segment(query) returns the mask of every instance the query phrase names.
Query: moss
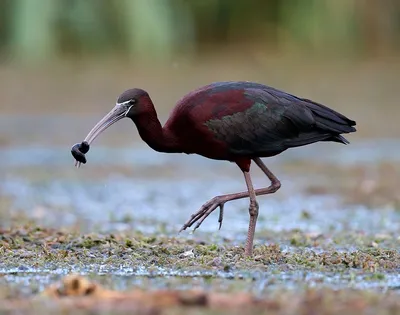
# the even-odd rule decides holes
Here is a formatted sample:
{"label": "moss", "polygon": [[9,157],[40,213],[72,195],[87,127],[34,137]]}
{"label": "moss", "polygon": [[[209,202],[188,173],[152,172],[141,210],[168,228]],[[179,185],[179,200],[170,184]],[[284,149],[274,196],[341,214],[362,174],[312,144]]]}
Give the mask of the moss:
{"label": "moss", "polygon": [[126,239],[125,242],[125,246],[127,247],[131,247],[129,248],[133,247],[133,243],[131,239]]}
{"label": "moss", "polygon": [[218,246],[215,244],[212,244],[208,245],[208,250],[211,251],[217,251],[218,250]]}
{"label": "moss", "polygon": [[386,276],[384,274],[380,273],[373,273],[373,274],[366,276],[364,279],[368,281],[369,280],[385,280]]}
{"label": "moss", "polygon": [[[201,243],[188,239],[137,233],[91,234],[84,235],[74,232],[63,232],[53,229],[38,228],[33,225],[2,230],[0,253],[2,257],[0,268],[9,270],[13,268],[19,270],[16,275],[32,268],[39,270],[55,269],[67,272],[72,269],[90,272],[95,276],[99,272],[121,271],[125,268],[144,270],[148,273],[150,278],[156,278],[171,273],[182,275],[194,275],[202,280],[202,285],[217,289],[226,278],[233,282],[224,282],[224,289],[239,292],[255,286],[247,282],[257,281],[258,285],[264,281],[271,282],[271,286],[281,282],[281,274],[292,278],[297,272],[316,273],[329,278],[330,274],[343,275],[348,283],[357,283],[361,281],[389,281],[385,275],[400,269],[400,256],[397,250],[384,248],[391,245],[396,246],[398,239],[393,237],[383,239],[379,247],[369,246],[371,239],[375,239],[374,235],[356,235],[318,236],[318,248],[313,246],[316,242],[315,237],[296,230],[280,233],[261,230],[262,234],[276,240],[276,244],[256,245],[253,258],[245,258],[243,247],[233,245],[228,242],[217,243],[205,237]],[[348,250],[339,250],[332,244],[332,238],[342,245],[355,240],[361,245],[356,249]],[[189,280],[173,277],[168,278],[172,286]],[[289,249],[285,243],[291,245]]]}
{"label": "moss", "polygon": [[304,219],[308,220],[311,219],[311,215],[310,212],[306,211],[308,210],[303,210],[301,213],[301,218]]}

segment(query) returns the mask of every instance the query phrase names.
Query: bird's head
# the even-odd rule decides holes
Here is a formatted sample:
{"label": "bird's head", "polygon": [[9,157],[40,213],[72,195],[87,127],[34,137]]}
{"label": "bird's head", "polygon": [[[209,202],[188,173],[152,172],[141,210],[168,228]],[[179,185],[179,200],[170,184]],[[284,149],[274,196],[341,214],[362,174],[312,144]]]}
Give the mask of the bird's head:
{"label": "bird's head", "polygon": [[92,129],[88,134],[85,140],[90,145],[102,132],[115,123],[123,118],[127,117],[133,119],[142,112],[146,110],[147,105],[150,100],[149,96],[147,92],[141,89],[134,88],[127,90],[120,95],[117,100],[116,104],[113,109],[98,122]]}
{"label": "bird's head", "polygon": [[72,147],[71,152],[76,161],[76,166],[79,167],[81,163],[86,163],[85,153],[89,152],[90,145],[102,132],[115,123],[123,118],[127,117],[133,120],[139,115],[146,112],[153,105],[147,92],[141,89],[136,88],[127,90],[118,97],[116,104],[113,109],[96,124],[88,134],[83,142],[76,144]]}

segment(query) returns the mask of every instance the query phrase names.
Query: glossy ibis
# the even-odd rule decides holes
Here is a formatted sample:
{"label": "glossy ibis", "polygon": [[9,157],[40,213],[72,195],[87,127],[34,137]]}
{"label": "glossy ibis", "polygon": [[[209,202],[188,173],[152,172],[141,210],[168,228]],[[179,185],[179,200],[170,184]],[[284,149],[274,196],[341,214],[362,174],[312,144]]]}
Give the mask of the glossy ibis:
{"label": "glossy ibis", "polygon": [[[141,138],[153,149],[160,152],[175,153],[198,154],[211,159],[235,162],[243,173],[247,187],[247,191],[214,197],[202,206],[183,226],[181,232],[196,223],[195,230],[215,209],[220,208],[219,223],[221,228],[224,204],[229,201],[249,197],[250,201],[249,210],[250,218],[245,251],[245,255],[252,256],[254,236],[259,207],[255,196],[274,193],[281,187],[280,182],[261,160],[261,158],[274,156],[290,148],[306,145],[320,141],[330,141],[346,144],[350,143],[340,134],[355,132],[356,122],[321,104],[289,94],[265,85],[249,82],[217,82],[200,88],[187,94],[178,102],[164,126],[161,125],[152,101],[147,92],[141,89],[129,89],[120,95],[115,106],[89,133],[83,143],[74,145],[71,151],[76,160],[77,166],[86,162],[85,153],[89,152],[89,146],[98,135],[107,128],[124,117],[131,118],[136,125]],[[252,160],[264,172],[271,182],[268,188],[254,189],[249,172]]]}

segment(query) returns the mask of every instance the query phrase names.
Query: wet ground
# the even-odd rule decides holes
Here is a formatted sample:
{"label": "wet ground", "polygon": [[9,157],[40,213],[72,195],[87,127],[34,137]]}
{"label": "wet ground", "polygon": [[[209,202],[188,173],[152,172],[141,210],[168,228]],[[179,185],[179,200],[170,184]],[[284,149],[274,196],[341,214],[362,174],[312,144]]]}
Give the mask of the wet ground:
{"label": "wet ground", "polygon": [[[218,232],[217,213],[212,214],[194,234],[189,231],[177,233],[182,224],[207,200],[219,194],[243,190],[245,186],[241,173],[234,164],[208,160],[196,156],[160,154],[133,140],[130,147],[106,146],[101,142],[94,145],[88,156],[88,163],[79,169],[74,169],[68,146],[49,144],[3,146],[0,150],[3,158],[0,168],[2,180],[0,187],[1,198],[0,283],[4,297],[33,296],[49,284],[72,272],[87,275],[112,289],[123,290],[134,288],[170,288],[185,289],[193,287],[229,292],[250,292],[258,296],[266,296],[281,290],[298,292],[313,288],[373,290],[377,292],[400,291],[399,256],[400,196],[396,188],[399,183],[400,143],[395,140],[375,141],[360,139],[350,145],[322,144],[288,151],[276,158],[266,159],[268,165],[282,181],[282,189],[273,196],[259,197],[260,213],[257,229],[255,260],[243,259],[243,249],[248,221],[247,199],[226,204],[223,228]],[[254,183],[258,188],[269,183],[254,166]]]}
{"label": "wet ground", "polygon": [[[199,288],[211,292],[241,293],[246,292],[275,303],[269,310],[272,314],[286,314],[294,309],[301,309],[310,304],[318,305],[317,310],[354,314],[358,309],[379,310],[383,315],[400,309],[398,298],[400,291],[400,238],[398,233],[400,226],[400,141],[396,139],[400,129],[393,124],[398,111],[387,99],[379,106],[363,106],[365,100],[374,103],[385,92],[395,91],[392,85],[377,85],[373,77],[354,72],[356,79],[336,80],[337,85],[359,86],[359,95],[351,89],[341,92],[360,97],[348,108],[331,94],[334,106],[359,122],[357,135],[349,135],[350,145],[322,143],[291,150],[264,161],[282,182],[282,188],[274,195],[259,197],[260,211],[256,233],[254,259],[245,259],[243,252],[249,217],[247,199],[226,204],[222,229],[218,230],[218,213],[213,213],[194,234],[191,230],[178,233],[183,223],[205,202],[216,195],[244,190],[245,184],[239,169],[231,163],[213,161],[197,156],[156,153],[141,142],[133,124],[127,120],[112,128],[95,142],[87,156],[89,163],[76,170],[69,151],[72,144],[82,140],[90,128],[108,109],[106,102],[101,102],[101,108],[90,114],[80,115],[65,105],[80,98],[61,96],[65,111],[46,109],[57,100],[58,92],[42,103],[47,104],[36,113],[33,107],[26,116],[10,109],[13,103],[7,102],[8,113],[0,116],[0,264],[0,311],[2,302],[31,298],[39,294],[49,285],[72,273],[80,274],[98,282],[106,288],[124,291],[138,288],[147,290]],[[81,99],[89,101],[94,92],[109,84],[105,82],[81,90]],[[268,181],[254,165],[252,171],[254,186],[259,187],[268,185]],[[164,86],[156,93],[168,95],[168,103],[172,103],[179,91],[170,92]],[[11,101],[16,99],[10,87],[1,92]],[[34,82],[42,93],[46,84]],[[164,107],[161,111],[163,122],[168,111]],[[394,69],[387,81],[393,83]],[[143,80],[149,82],[154,79],[149,76]],[[95,101],[87,106],[93,110]],[[390,107],[392,115],[385,118]],[[326,92],[324,87],[316,90]]]}

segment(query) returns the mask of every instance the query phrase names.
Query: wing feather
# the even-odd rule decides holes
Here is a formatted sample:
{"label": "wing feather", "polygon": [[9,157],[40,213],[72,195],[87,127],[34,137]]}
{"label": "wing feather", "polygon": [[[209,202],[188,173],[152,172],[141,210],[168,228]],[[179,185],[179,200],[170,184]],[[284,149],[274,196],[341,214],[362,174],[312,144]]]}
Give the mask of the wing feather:
{"label": "wing feather", "polygon": [[348,141],[338,134],[355,131],[355,122],[325,106],[308,100],[299,98],[281,91],[263,85],[244,82],[238,82],[217,85],[218,90],[225,89],[242,88],[244,97],[252,104],[247,110],[224,116],[220,119],[211,119],[205,123],[214,133],[216,137],[228,144],[229,149],[232,153],[243,155],[271,156],[292,147],[304,145],[319,141],[330,140],[346,143]]}

